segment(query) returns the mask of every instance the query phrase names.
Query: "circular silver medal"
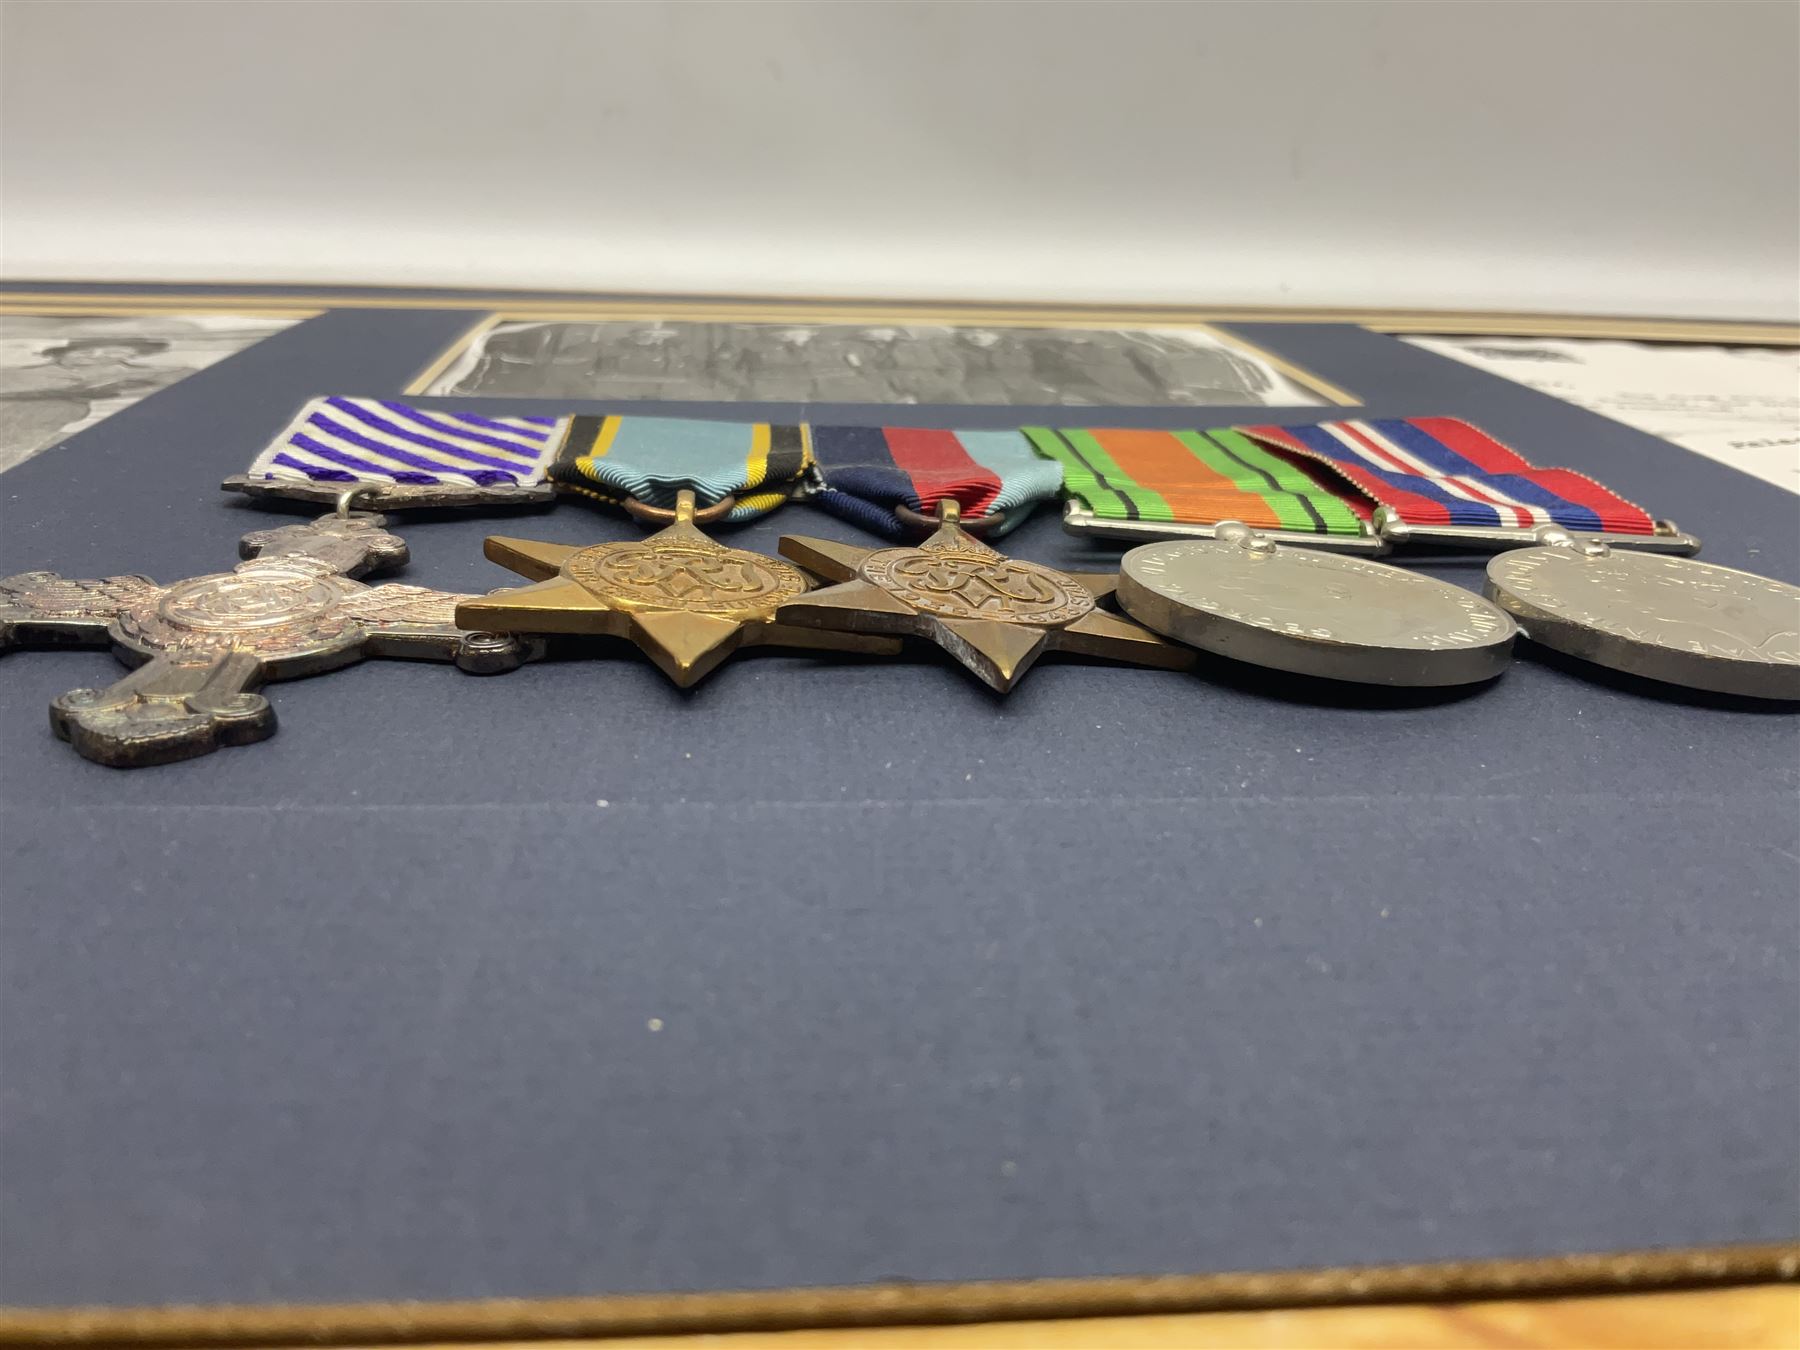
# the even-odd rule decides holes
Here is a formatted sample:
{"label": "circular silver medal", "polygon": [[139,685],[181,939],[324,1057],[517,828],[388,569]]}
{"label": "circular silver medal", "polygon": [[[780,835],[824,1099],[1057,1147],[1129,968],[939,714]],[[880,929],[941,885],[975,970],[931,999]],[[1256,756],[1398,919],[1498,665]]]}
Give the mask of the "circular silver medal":
{"label": "circular silver medal", "polygon": [[1695,689],[1759,698],[1800,700],[1800,588],[1749,573],[1685,558],[1619,550],[1550,533],[1545,543],[1500,554],[1487,567],[1486,594],[1517,619],[1532,640],[1544,646],[1625,673]]}
{"label": "circular silver medal", "polygon": [[1506,668],[1517,627],[1506,614],[1477,595],[1448,583],[1382,563],[1314,550],[1278,546],[1237,522],[1224,522],[1214,539],[1147,544],[1126,552],[1122,561],[1117,600],[1130,615],[1153,630],[1200,649],[1258,665],[1311,676],[1378,685],[1428,687],[1476,683],[1496,677]]}

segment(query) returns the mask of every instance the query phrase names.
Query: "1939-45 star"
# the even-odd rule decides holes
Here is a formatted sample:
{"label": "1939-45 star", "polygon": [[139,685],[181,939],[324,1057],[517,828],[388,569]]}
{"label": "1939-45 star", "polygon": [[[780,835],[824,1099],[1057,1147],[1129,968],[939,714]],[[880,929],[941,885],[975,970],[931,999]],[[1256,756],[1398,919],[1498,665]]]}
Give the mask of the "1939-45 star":
{"label": "1939-45 star", "polygon": [[1168,669],[1188,669],[1195,660],[1193,652],[1165,641],[1139,624],[1098,607],[1117,585],[1116,574],[1071,574],[1002,555],[963,530],[950,510],[934,535],[916,547],[868,549],[817,538],[785,536],[779,544],[783,555],[837,584],[788,601],[778,611],[782,624],[828,631],[920,636],[937,643],[995,691],[1007,692],[1045,651],[1059,651]]}

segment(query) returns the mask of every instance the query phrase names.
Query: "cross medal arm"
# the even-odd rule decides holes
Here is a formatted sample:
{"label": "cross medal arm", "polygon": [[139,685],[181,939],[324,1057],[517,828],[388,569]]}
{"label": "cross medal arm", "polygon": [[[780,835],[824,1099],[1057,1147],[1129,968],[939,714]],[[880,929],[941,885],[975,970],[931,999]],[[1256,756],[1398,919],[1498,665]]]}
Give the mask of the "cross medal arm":
{"label": "cross medal arm", "polygon": [[65,646],[104,647],[109,644],[109,625],[125,609],[156,593],[159,587],[146,576],[132,575],[93,579],[68,579],[54,572],[37,571],[0,579],[0,652],[17,648]]}
{"label": "cross medal arm", "polygon": [[485,674],[505,672],[542,653],[543,643],[509,635],[470,631],[457,627],[454,617],[457,604],[476,602],[480,597],[443,592],[417,586],[390,584],[367,589],[345,601],[341,612],[357,621],[365,633],[363,655],[370,657],[451,661],[469,673]]}

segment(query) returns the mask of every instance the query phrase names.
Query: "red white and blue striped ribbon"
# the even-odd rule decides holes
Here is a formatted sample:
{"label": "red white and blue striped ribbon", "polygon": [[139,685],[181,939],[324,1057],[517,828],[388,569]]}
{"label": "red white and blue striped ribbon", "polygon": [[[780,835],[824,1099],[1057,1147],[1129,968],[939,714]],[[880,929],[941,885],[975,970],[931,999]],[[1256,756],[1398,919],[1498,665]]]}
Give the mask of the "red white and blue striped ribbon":
{"label": "red white and blue striped ribbon", "polygon": [[1061,466],[1037,455],[1025,434],[1018,430],[948,430],[896,427],[812,426],[812,447],[823,487],[810,501],[873,532],[892,538],[905,538],[912,530],[895,515],[894,507],[903,505],[929,518],[943,499],[957,501],[965,523],[999,517],[995,532],[1000,534],[1020,523],[1035,505],[1055,498],[1061,486]]}
{"label": "red white and blue striped ribbon", "polygon": [[1518,453],[1467,422],[1446,416],[1400,419],[1355,419],[1294,426],[1254,425],[1235,429],[1272,449],[1326,465],[1375,502],[1390,508],[1402,522],[1418,526],[1441,525],[1528,530],[1551,523],[1567,530],[1649,535],[1657,526],[1648,513],[1582,473],[1567,469],[1535,467]]}
{"label": "red white and blue striped ribbon", "polygon": [[542,483],[563,439],[568,419],[548,417],[500,417],[418,408],[403,403],[367,398],[325,397],[311,400],[252,464],[246,476],[252,480],[339,483],[373,482],[426,486],[451,484],[479,488],[530,486]]}

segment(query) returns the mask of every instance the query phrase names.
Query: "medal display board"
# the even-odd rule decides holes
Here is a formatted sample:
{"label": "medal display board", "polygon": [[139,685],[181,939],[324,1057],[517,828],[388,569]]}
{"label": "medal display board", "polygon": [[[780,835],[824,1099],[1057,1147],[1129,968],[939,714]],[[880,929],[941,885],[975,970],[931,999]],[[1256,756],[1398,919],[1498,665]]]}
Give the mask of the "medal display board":
{"label": "medal display board", "polygon": [[[202,1335],[219,1305],[285,1308],[263,1327],[307,1328],[314,1305],[564,1299],[565,1321],[443,1318],[433,1329],[628,1326],[626,1294],[699,1309],[716,1290],[768,1291],[765,1320],[881,1316],[867,1285],[1274,1273],[1263,1297],[1304,1296],[1309,1269],[1564,1258],[1602,1283],[1717,1273],[1691,1250],[1795,1241],[1800,1050],[1799,723],[1790,708],[1656,687],[1520,640],[1504,679],[1451,690],[1355,688],[1199,656],[1191,673],[1071,657],[1044,662],[1002,700],[925,642],[901,658],[758,647],[685,690],[615,637],[587,649],[479,680],[440,665],[374,661],[267,688],[284,730],[258,746],[126,774],[74,756],[45,723],[51,699],[118,678],[106,651],[11,652],[0,666],[5,855],[0,907],[0,1332],[43,1309],[205,1305],[177,1326]],[[206,577],[239,534],[316,517],[218,491],[314,395],[391,397],[481,314],[368,307],[324,313],[187,378],[0,477],[0,575]],[[1371,418],[1450,412],[1675,516],[1715,564],[1800,580],[1793,497],[1652,437],[1384,336],[1348,326],[1257,324],[1235,331],[1361,396]],[[630,521],[573,503],[522,516],[422,513],[403,522],[412,562],[384,580],[474,596],[519,579],[482,556],[488,534],[577,548],[644,537]],[[616,412],[882,426],[896,409],[869,405],[539,405],[412,397],[411,403],[523,415]],[[1004,539],[1007,556],[1073,576],[1116,570],[1121,549],[1066,534],[1048,506]],[[772,558],[783,533],[876,550],[888,542],[799,502],[716,538]],[[908,424],[960,428],[1066,424],[1068,410],[912,406]],[[1488,555],[1388,559],[1479,594]],[[1194,411],[1105,409],[1106,425],[1192,428]],[[1204,424],[1303,422],[1307,409],[1206,409]],[[1499,1288],[1511,1266],[1475,1264],[1435,1288]],[[828,1315],[792,1290],[847,1287]],[[1602,1254],[1655,1249],[1670,1257],[1610,1265]],[[1734,1268],[1773,1275],[1766,1249]]]}

